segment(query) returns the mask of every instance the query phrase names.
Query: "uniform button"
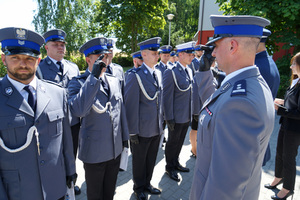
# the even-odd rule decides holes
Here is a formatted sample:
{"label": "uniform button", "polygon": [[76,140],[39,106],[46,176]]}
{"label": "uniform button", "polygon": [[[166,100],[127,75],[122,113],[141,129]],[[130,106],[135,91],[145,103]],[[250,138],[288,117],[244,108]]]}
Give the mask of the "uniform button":
{"label": "uniform button", "polygon": [[41,163],[39,164],[44,165],[45,163],[45,161],[43,160],[39,162]]}
{"label": "uniform button", "polygon": [[37,119],[36,124],[39,124],[41,122],[38,120]]}

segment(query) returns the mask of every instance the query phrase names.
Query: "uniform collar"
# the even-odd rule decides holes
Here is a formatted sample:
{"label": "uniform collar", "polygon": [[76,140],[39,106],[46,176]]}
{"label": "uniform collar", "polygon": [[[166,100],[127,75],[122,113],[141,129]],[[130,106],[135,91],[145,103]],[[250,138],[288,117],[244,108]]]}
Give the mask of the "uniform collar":
{"label": "uniform collar", "polygon": [[155,70],[151,68],[144,63],[143,63],[146,68],[148,69],[151,74],[152,75],[154,71]]}
{"label": "uniform collar", "polygon": [[165,67],[166,67],[166,63],[165,65],[161,60],[160,63]]}
{"label": "uniform collar", "polygon": [[222,80],[221,86],[229,80],[233,78],[239,74],[247,70],[253,69],[257,68],[256,65],[251,66],[245,67],[244,68],[237,70],[227,75],[226,76],[223,81]]}
{"label": "uniform collar", "polygon": [[[14,87],[21,93],[21,92],[26,85],[22,83],[15,80],[14,80],[7,75],[7,78]],[[35,75],[33,79],[28,85],[29,85],[34,88],[35,91],[37,87],[37,80]]]}
{"label": "uniform collar", "polygon": [[[54,59],[49,56],[48,57],[58,68],[58,70],[60,66],[57,64],[58,61]],[[60,62],[64,64],[64,60],[63,58]]]}
{"label": "uniform collar", "polygon": [[184,70],[188,67],[183,66],[178,60],[178,63],[182,68]]}

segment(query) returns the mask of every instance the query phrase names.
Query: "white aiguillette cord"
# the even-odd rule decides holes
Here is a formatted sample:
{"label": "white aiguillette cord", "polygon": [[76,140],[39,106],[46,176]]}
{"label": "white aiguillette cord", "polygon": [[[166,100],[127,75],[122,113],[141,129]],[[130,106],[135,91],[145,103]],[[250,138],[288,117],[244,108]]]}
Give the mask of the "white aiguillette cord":
{"label": "white aiguillette cord", "polygon": [[101,114],[107,111],[108,107],[110,108],[109,111],[111,112],[111,102],[107,102],[105,108],[102,110],[101,110],[94,105],[92,105],[92,107],[97,113]]}
{"label": "white aiguillette cord", "polygon": [[150,97],[146,91],[142,83],[140,76],[136,73],[135,72],[136,76],[136,77],[138,81],[140,87],[144,95],[148,100],[152,101],[156,99],[158,95],[158,91],[157,90],[153,98]]}
{"label": "white aiguillette cord", "polygon": [[0,146],[5,150],[10,153],[16,153],[21,151],[27,148],[30,144],[32,140],[33,136],[33,134],[35,134],[37,142],[38,152],[39,156],[40,155],[40,151],[39,144],[40,146],[39,139],[39,134],[36,127],[34,126],[33,126],[28,130],[27,137],[25,144],[20,147],[15,149],[11,149],[6,146],[3,141],[1,137],[0,138]]}
{"label": "white aiguillette cord", "polygon": [[188,91],[192,86],[192,84],[189,84],[189,87],[185,89],[181,89],[178,84],[177,81],[175,74],[173,70],[171,70],[172,72],[173,77],[175,84],[179,91],[184,92]]}

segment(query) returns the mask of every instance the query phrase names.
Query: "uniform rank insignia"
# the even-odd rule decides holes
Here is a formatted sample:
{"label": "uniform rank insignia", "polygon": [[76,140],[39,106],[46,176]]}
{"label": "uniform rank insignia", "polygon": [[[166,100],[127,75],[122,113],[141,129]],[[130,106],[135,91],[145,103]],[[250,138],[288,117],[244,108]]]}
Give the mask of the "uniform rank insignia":
{"label": "uniform rank insignia", "polygon": [[241,81],[237,81],[234,85],[231,95],[232,96],[240,95],[244,95],[248,94],[246,93],[246,89],[247,83],[246,85],[246,80],[239,80]]}

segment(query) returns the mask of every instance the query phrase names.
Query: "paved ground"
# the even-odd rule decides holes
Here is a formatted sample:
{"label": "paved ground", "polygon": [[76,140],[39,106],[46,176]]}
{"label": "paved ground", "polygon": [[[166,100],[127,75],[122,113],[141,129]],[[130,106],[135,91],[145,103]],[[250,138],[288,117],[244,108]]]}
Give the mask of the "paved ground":
{"label": "paved ground", "polygon": [[[151,200],[161,199],[162,200],[188,200],[191,185],[193,174],[193,167],[195,163],[195,159],[190,157],[191,153],[190,152],[191,147],[189,141],[189,137],[187,133],[184,145],[181,152],[180,159],[180,163],[184,166],[189,167],[191,171],[188,173],[179,173],[181,177],[181,181],[177,183],[169,178],[165,173],[165,169],[164,148],[160,149],[158,155],[157,159],[157,163],[155,167],[153,176],[152,181],[152,185],[161,189],[162,190],[162,194],[158,196],[156,195],[148,195],[148,199]],[[274,174],[275,157],[276,151],[277,135],[279,127],[278,120],[280,119],[276,116],[276,121],[274,129],[270,140],[271,154],[272,152],[271,159],[263,169],[260,195],[259,200],[271,200],[270,196],[280,190],[269,190],[263,187],[263,185],[272,181]],[[124,172],[120,172],[118,176],[117,186],[116,191],[114,198],[116,200],[135,200],[132,188],[133,186],[131,170],[131,155],[129,155],[128,170]],[[86,200],[86,186],[84,180],[84,171],[82,166],[82,162],[77,159],[77,172],[79,175],[77,182],[77,185],[81,186],[82,191],[81,195],[76,196],[76,200]],[[300,200],[300,155],[297,158],[297,173],[295,189],[294,200]],[[278,189],[282,188],[279,185]]]}

